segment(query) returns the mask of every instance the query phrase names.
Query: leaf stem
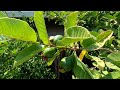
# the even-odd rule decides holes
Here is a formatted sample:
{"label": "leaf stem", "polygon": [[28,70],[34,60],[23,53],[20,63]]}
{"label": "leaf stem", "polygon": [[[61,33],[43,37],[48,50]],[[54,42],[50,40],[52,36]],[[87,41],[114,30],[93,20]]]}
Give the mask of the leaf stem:
{"label": "leaf stem", "polygon": [[114,52],[114,51],[107,48],[101,48],[98,50],[105,50],[111,53]]}

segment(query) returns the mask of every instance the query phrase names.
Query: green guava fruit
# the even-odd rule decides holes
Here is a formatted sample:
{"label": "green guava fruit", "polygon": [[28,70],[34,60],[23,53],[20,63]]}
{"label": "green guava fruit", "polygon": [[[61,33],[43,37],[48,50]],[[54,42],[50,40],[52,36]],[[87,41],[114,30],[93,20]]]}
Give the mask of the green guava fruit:
{"label": "green guava fruit", "polygon": [[43,55],[48,58],[54,57],[52,56],[56,53],[57,49],[54,47],[49,47],[45,48],[45,50],[43,51]]}
{"label": "green guava fruit", "polygon": [[56,44],[58,40],[64,39],[63,38],[63,36],[61,35],[56,35],[53,39],[53,44]]}
{"label": "green guava fruit", "polygon": [[42,49],[43,52],[46,47],[45,45],[41,45],[40,46]]}
{"label": "green guava fruit", "polygon": [[73,66],[73,61],[74,63],[73,59],[74,61],[73,56],[68,56],[70,57],[66,57],[62,58],[59,64],[59,67],[63,68],[65,71],[70,71],[71,70]]}

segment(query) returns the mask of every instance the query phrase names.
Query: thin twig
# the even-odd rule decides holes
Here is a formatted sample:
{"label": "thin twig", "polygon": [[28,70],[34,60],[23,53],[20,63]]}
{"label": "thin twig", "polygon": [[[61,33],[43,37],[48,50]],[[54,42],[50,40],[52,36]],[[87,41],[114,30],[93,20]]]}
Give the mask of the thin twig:
{"label": "thin twig", "polygon": [[111,53],[114,52],[114,51],[107,48],[101,48],[98,50],[105,50]]}

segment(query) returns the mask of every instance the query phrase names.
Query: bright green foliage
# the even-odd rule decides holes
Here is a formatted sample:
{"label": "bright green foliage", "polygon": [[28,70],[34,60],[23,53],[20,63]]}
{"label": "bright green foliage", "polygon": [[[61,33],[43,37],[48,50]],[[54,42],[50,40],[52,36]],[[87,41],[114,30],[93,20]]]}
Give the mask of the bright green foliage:
{"label": "bright green foliage", "polygon": [[[0,48],[3,52],[4,53],[0,55],[0,79],[55,79],[55,77],[56,77],[54,72],[51,70],[52,69],[48,67],[46,61],[42,60],[42,59],[39,54],[37,54],[27,61],[22,64],[11,70],[11,69],[13,66],[14,60],[19,52],[20,51],[25,49],[25,48],[30,46],[31,44],[28,42],[26,42],[18,40],[9,40],[8,44],[6,47],[5,45]],[[5,74],[6,71],[6,76]]]}
{"label": "bright green foliage", "polygon": [[75,59],[74,65],[72,70],[75,76],[79,79],[93,79],[94,78],[92,74],[85,64],[82,62],[81,61],[74,52],[74,61]]}
{"label": "bright green foliage", "polygon": [[114,71],[116,72],[111,72],[104,76],[102,79],[120,79],[120,71]]}
{"label": "bright green foliage", "polygon": [[39,52],[41,52],[43,49],[41,45],[37,44],[34,44],[32,45],[27,48],[26,48],[23,50],[17,55],[15,61],[14,59],[14,63],[13,68],[14,68],[28,60],[32,57]]}
{"label": "bright green foliage", "polygon": [[90,56],[92,61],[93,60],[97,63],[92,64],[95,66],[100,70],[104,70],[105,66],[104,60],[102,60],[99,58],[94,56]]}
{"label": "bright green foliage", "polygon": [[[19,52],[18,53],[18,49],[12,51],[13,54],[17,53],[17,55],[15,59],[14,60],[13,58],[14,62],[13,68],[15,69],[20,66],[20,65],[25,63],[25,61],[32,60],[30,59],[36,55],[39,55],[39,57],[47,58],[47,65],[49,66],[56,60],[60,58],[61,60],[59,64],[60,68],[60,72],[71,72],[74,77],[74,79],[119,79],[120,77],[119,73],[120,71],[120,51],[120,34],[120,24],[120,12],[114,11],[80,11],[64,12],[66,11],[58,12],[59,11],[50,12],[50,17],[56,21],[61,21],[65,23],[63,23],[64,29],[64,36],[58,35],[57,35],[51,40],[48,36],[45,23],[44,16],[46,16],[44,12],[40,11],[35,11],[34,14],[34,20],[37,30],[38,34],[24,21],[13,18],[10,18],[1,12],[0,13],[0,34],[4,36],[7,36],[7,38],[16,39],[22,40],[27,42],[30,41],[30,46],[27,47]],[[3,47],[8,45],[8,40],[10,39],[2,39],[2,37],[1,36],[0,44],[1,48],[0,53],[0,55],[4,55],[4,49],[6,52],[7,48],[3,48]],[[84,49],[86,52],[83,59],[82,60],[80,59],[81,53]],[[5,77],[9,72],[11,69],[10,70],[6,70],[4,73]],[[61,55],[64,53],[65,54],[62,58]],[[36,37],[37,34],[39,38],[37,41],[37,36]],[[39,42],[41,43],[36,43]]]}
{"label": "bright green foliage", "polygon": [[68,28],[68,29],[66,33],[67,36],[65,37],[77,37],[85,39],[91,37],[92,37],[92,36],[87,28],[85,28],[81,26],[75,26]]}
{"label": "bright green foliage", "polygon": [[117,66],[120,67],[120,52],[114,52],[110,54],[106,57],[106,60],[110,62],[111,62]]}
{"label": "bright green foliage", "polygon": [[[106,42],[106,41],[110,39],[113,33],[113,32],[109,30],[107,31],[106,31],[100,34],[96,37],[96,40],[91,39],[88,39],[84,41],[82,45],[84,46],[84,48],[90,51],[95,50],[97,50],[104,46],[104,45]],[[86,43],[90,42],[89,40],[91,40],[91,42],[91,43],[89,43],[88,47],[85,43]],[[88,41],[88,42],[87,42],[87,41]]]}
{"label": "bright green foliage", "polygon": [[37,39],[35,31],[28,25],[29,24],[24,21],[18,19],[5,17],[4,18],[0,18],[0,34],[3,35],[7,36],[11,38],[19,39],[20,40],[29,41],[36,42]]}
{"label": "bright green foliage", "polygon": [[105,65],[109,68],[115,70],[120,70],[120,68],[111,62],[105,62]]}
{"label": "bright green foliage", "polygon": [[66,32],[68,29],[69,28],[73,26],[76,26],[77,24],[77,23],[76,19],[77,21],[78,11],[71,13],[67,16],[64,24],[65,30],[64,32],[66,36]]}
{"label": "bright green foliage", "polygon": [[81,41],[88,38],[93,37],[87,29],[83,27],[79,26],[73,26],[75,27],[70,27],[66,32],[66,37],[62,38],[64,39],[58,41],[56,45],[59,46],[66,46],[72,44],[70,43],[74,43],[80,41]]}
{"label": "bright green foliage", "polygon": [[47,32],[45,23],[44,16],[42,11],[35,11],[34,14],[34,20],[38,33],[41,40],[42,40],[44,44],[49,44],[49,41]]}

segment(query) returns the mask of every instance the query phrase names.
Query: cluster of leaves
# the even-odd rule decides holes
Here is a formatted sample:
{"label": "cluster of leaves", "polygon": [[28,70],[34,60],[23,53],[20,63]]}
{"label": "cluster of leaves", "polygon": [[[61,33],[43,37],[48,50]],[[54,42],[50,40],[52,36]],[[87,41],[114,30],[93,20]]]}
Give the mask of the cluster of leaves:
{"label": "cluster of leaves", "polygon": [[66,15],[68,15],[72,12],[74,11],[44,11],[44,15],[47,19],[48,17],[48,21],[53,20],[55,20],[55,23],[58,23],[60,25],[64,25],[65,18],[68,16]]}
{"label": "cluster of leaves", "polygon": [[19,66],[14,69],[11,69],[13,65],[15,57],[16,57],[19,52],[20,51],[30,46],[31,44],[30,42],[26,42],[21,40],[11,39],[2,35],[0,37],[0,78],[3,79],[54,79],[56,77],[54,73],[51,69],[51,68],[47,66],[46,61],[43,60],[38,54],[34,56],[28,61]]}
{"label": "cluster of leaves", "polygon": [[37,55],[35,56],[28,61],[19,66],[14,69],[13,68],[10,72],[9,70],[12,66],[13,64],[13,60],[6,61],[1,67],[1,73],[0,78],[3,79],[55,79],[56,77],[54,72],[50,70],[52,69],[51,68],[47,66],[46,62],[42,60],[39,56],[40,55]]}
{"label": "cluster of leaves", "polygon": [[[20,51],[27,47],[29,47],[30,43],[24,41],[11,39],[7,38],[3,36],[1,36],[2,41],[2,45],[0,49],[1,49],[0,58],[0,78],[3,79],[53,79],[55,78],[55,74],[51,71],[50,67],[47,66],[46,61],[43,60],[38,54],[33,57],[28,61],[19,66],[12,70],[11,69],[13,65],[14,60],[18,53]],[[5,41],[6,39],[6,43]],[[9,71],[10,70],[12,71]]]}
{"label": "cluster of leaves", "polygon": [[[97,31],[97,32],[101,29],[105,30],[110,29],[115,30],[119,25],[119,11],[80,11],[78,12],[77,23],[79,25],[85,27],[91,31]],[[57,24],[58,21],[60,25],[64,25],[66,17],[72,12],[74,11],[46,11],[44,12],[45,16],[46,17],[50,20],[51,19],[53,20],[54,19]]]}
{"label": "cluster of leaves", "polygon": [[[54,43],[54,39],[56,38],[56,36],[51,39],[49,39],[44,19],[44,15],[42,11],[35,11],[34,14],[34,19],[35,25],[37,29],[37,32],[34,31],[26,22],[13,18],[6,17],[3,13],[0,13],[0,34],[2,34],[11,38],[19,39],[28,42],[32,44],[28,47],[20,51],[16,57],[12,68],[13,69],[17,67],[25,62],[35,55],[41,52],[41,56],[46,58],[45,56],[49,56],[51,57],[47,57],[47,61],[48,66],[52,65],[53,61],[57,59],[59,56],[64,50],[68,51],[68,49],[71,53],[67,56],[63,57],[60,62],[58,67],[61,68],[58,70],[63,73],[71,71],[73,72],[73,78],[78,79],[116,79],[120,78],[120,73],[119,75],[120,69],[120,63],[119,59],[120,55],[119,47],[120,41],[119,42],[120,37],[119,20],[119,14],[120,12],[115,12],[109,11],[111,12],[87,11],[78,11],[72,12],[66,16],[63,20],[64,30],[64,36],[55,42]],[[84,62],[85,58],[87,63],[88,59],[92,65],[93,66],[89,66],[89,64]],[[41,44],[37,38],[37,37],[36,33],[37,33],[42,42]],[[47,51],[45,51],[46,49],[47,47]]]}
{"label": "cluster of leaves", "polygon": [[[77,18],[75,15],[76,14],[66,15],[67,17],[67,19],[63,19],[63,24],[66,28],[68,24],[70,27],[70,28],[67,29],[67,33],[69,33],[68,38],[66,37],[59,41],[58,41],[57,45],[62,47],[63,46],[71,45],[69,44],[71,43],[80,41],[80,44],[80,46],[79,48],[87,50],[88,53],[86,54],[84,59],[86,58],[90,60],[93,66],[88,68],[90,69],[89,70],[95,78],[119,78],[119,64],[118,64],[120,59],[119,58],[120,53],[119,52],[119,20],[120,12],[118,11],[79,11],[78,14]],[[67,59],[63,59],[63,61],[67,64],[64,63],[63,68],[67,70],[66,71],[62,70],[60,71],[64,72],[71,70],[70,67],[70,61],[69,63],[68,61],[69,65],[67,63],[68,62],[64,60],[69,60]],[[81,35],[81,38],[81,39],[85,37],[84,36],[87,35],[88,33],[85,34],[85,31],[83,36],[81,34],[83,32],[82,30],[86,28],[89,32],[91,33],[88,35],[88,39],[83,39],[81,42],[80,40],[80,36]],[[83,77],[79,75],[81,74],[76,74],[77,78],[86,78],[88,77]],[[76,26],[75,22],[78,26],[76,27],[71,27],[72,25],[75,26]],[[72,38],[75,37],[79,37],[79,38],[74,39]],[[76,73],[81,72],[79,73],[83,73],[78,70]],[[68,20],[69,24],[67,23],[66,25],[66,21]],[[94,36],[92,37],[90,36],[90,34],[92,35]],[[82,51],[81,53],[80,57],[82,55]],[[65,68],[70,68],[68,70]],[[76,18],[76,22],[75,21],[75,16]],[[66,66],[64,65],[67,65],[69,66],[68,67]],[[54,17],[51,19],[54,19],[55,15]],[[72,24],[69,22],[73,22]],[[77,27],[79,26],[83,26],[81,27]],[[71,18],[71,19],[69,18],[70,16]],[[73,71],[75,74],[74,70]],[[53,13],[55,13],[54,11]],[[73,18],[74,16],[74,20]],[[71,25],[69,25],[70,23]],[[86,27],[84,28],[82,27]],[[81,33],[79,33],[80,31]],[[55,19],[56,21],[56,18]],[[59,18],[58,19],[59,21]],[[84,63],[84,60],[83,61]],[[77,71],[77,68],[76,69]]]}

